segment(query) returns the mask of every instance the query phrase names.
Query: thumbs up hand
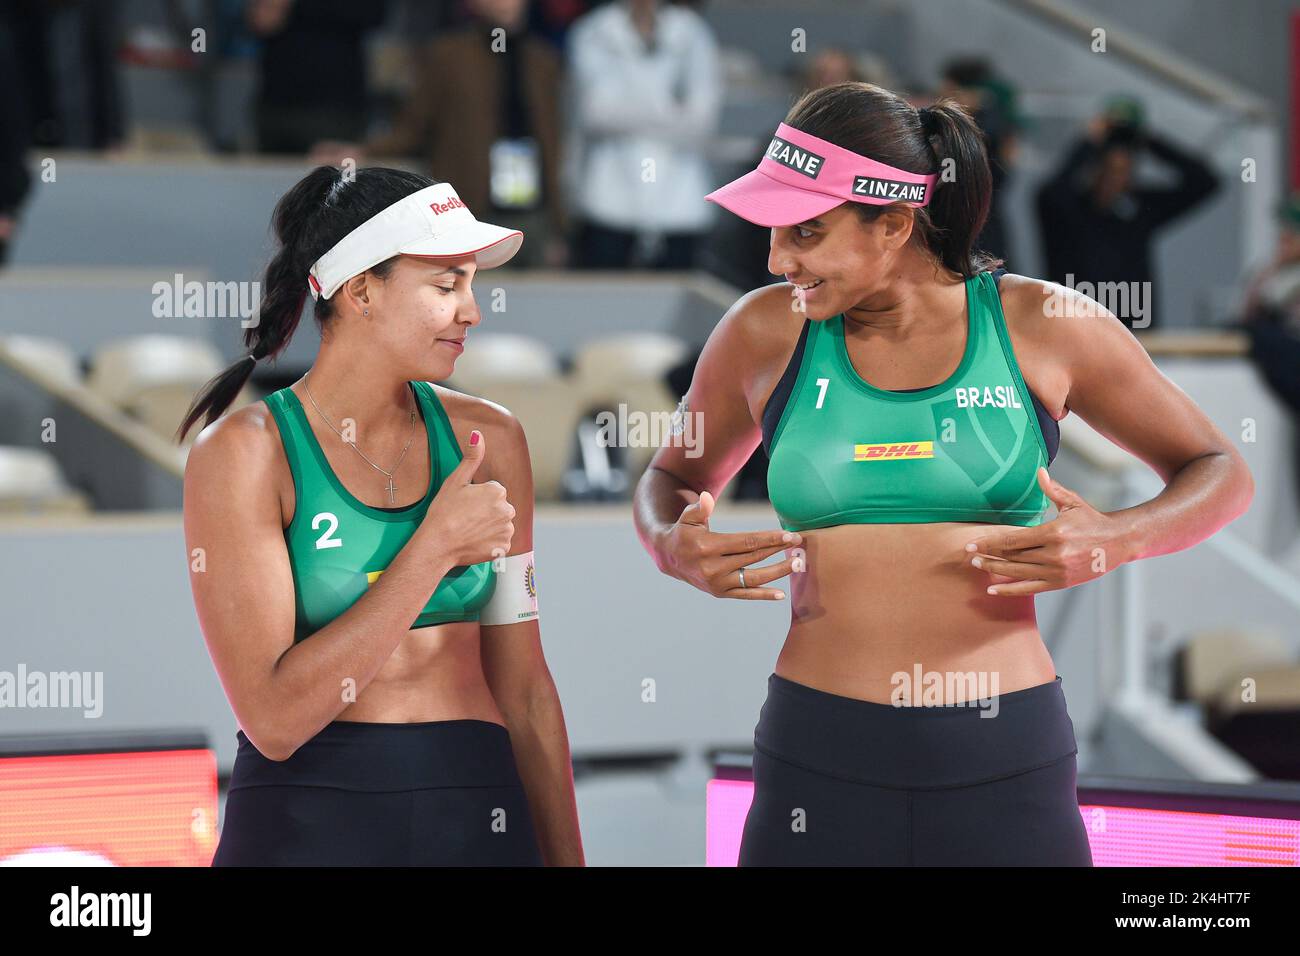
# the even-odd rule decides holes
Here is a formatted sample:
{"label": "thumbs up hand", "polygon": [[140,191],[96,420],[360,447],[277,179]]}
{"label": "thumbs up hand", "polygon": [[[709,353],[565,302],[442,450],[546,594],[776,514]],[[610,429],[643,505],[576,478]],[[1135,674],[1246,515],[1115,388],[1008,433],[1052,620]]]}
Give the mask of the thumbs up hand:
{"label": "thumbs up hand", "polygon": [[508,554],[514,531],[515,508],[508,502],[506,489],[495,480],[478,483],[471,482],[485,457],[486,440],[480,431],[474,429],[461,461],[445,480],[431,503],[421,526],[433,528],[457,566],[479,563]]}

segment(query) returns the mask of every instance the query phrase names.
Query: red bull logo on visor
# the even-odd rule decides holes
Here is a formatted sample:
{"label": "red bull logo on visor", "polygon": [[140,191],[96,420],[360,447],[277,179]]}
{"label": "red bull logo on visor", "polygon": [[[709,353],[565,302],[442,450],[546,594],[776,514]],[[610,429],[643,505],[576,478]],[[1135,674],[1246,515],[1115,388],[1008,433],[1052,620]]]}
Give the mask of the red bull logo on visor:
{"label": "red bull logo on visor", "polygon": [[854,444],[854,461],[871,461],[928,458],[934,458],[932,441],[905,441],[884,443]]}
{"label": "red bull logo on visor", "polygon": [[430,207],[436,215],[456,209],[467,208],[465,204],[457,197],[451,197],[444,203],[435,202],[430,204]]}

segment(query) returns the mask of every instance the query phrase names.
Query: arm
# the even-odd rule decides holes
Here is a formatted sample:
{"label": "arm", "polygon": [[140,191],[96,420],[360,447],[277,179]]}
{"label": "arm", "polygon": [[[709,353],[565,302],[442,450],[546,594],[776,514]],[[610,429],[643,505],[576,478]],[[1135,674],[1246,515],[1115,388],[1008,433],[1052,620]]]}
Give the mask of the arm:
{"label": "arm", "polygon": [[[770,350],[782,331],[779,321],[763,321],[789,297],[786,284],[752,291],[731,307],[711,334],[698,361],[685,404],[694,429],[695,449],[672,443],[661,446],[638,483],[634,495],[634,520],[639,538],[661,572],[685,581],[713,595],[746,599],[780,599],[782,592],[761,586],[790,573],[794,558],[751,571],[748,566],[787,548],[798,548],[802,536],[777,530],[730,534],[711,533],[706,524],[716,498],[749,458],[762,437],[744,391],[748,371],[756,366],[755,351]],[[746,589],[738,587],[738,570],[746,567]],[[787,356],[794,351],[791,343],[786,349]]]}
{"label": "arm", "polygon": [[[480,653],[485,677],[506,722],[521,778],[526,791],[543,857],[550,866],[580,866],[584,864],[567,732],[559,697],[543,654],[538,619],[505,625],[481,625]],[[515,509],[515,531],[508,554],[523,554],[533,550],[533,481],[526,439],[518,420],[501,408],[495,423],[484,428],[493,445],[492,476],[506,487],[508,499]]]}
{"label": "arm", "polygon": [[1065,356],[1070,383],[1065,404],[1109,440],[1147,463],[1166,484],[1165,490],[1148,502],[1110,514],[1122,522],[1122,561],[1173,553],[1200,542],[1245,512],[1253,496],[1254,483],[1241,453],[1190,398],[1158,369],[1136,338],[1114,315],[1087,297],[1050,283],[1039,284],[1057,293],[1074,297],[1076,315],[1057,319],[1053,335],[1060,355]]}
{"label": "arm", "polygon": [[1153,227],[1166,224],[1199,204],[1218,190],[1219,180],[1210,166],[1165,138],[1149,133],[1145,136],[1145,144],[1150,153],[1176,170],[1178,174],[1178,182],[1174,187],[1143,189],[1141,193],[1146,217]]}
{"label": "arm", "polygon": [[1020,279],[1004,301],[1013,302],[1019,326],[1033,336],[1070,379],[1065,404],[1116,445],[1134,454],[1156,471],[1167,485],[1159,495],[1143,504],[1107,513],[1093,508],[1082,496],[1053,479],[1045,466],[1037,469],[1037,481],[1045,496],[1057,506],[1058,516],[1035,526],[993,529],[972,535],[964,550],[972,565],[991,577],[988,594],[1017,597],[1073,586],[1105,574],[1127,562],[1185,549],[1209,536],[1245,511],[1253,494],[1253,482],[1243,458],[1189,397],[1156,368],[1143,348],[1117,318],[1089,298],[1055,283]]}
{"label": "arm", "polygon": [[[240,726],[257,749],[271,759],[285,760],[348,706],[345,691],[361,693],[397,647],[442,577],[470,557],[502,536],[498,525],[506,507],[484,508],[482,488],[495,499],[494,486],[467,484],[483,453],[465,461],[448,477],[423,523],[383,574],[351,608],[307,639],[295,644],[295,588],[284,537],[277,482],[287,479],[287,467],[270,412],[260,402],[230,414],[202,431],[189,456],[184,477],[184,523],[196,610],[211,657]],[[194,549],[202,549],[202,563],[197,562]]]}

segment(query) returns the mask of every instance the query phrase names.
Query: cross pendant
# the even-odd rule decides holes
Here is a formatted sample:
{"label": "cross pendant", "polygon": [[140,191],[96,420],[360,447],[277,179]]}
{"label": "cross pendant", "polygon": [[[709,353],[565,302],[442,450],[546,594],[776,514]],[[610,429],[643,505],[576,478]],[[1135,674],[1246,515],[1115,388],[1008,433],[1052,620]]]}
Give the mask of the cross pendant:
{"label": "cross pendant", "polygon": [[393,476],[389,475],[387,489],[390,500],[390,504],[395,504],[395,487]]}

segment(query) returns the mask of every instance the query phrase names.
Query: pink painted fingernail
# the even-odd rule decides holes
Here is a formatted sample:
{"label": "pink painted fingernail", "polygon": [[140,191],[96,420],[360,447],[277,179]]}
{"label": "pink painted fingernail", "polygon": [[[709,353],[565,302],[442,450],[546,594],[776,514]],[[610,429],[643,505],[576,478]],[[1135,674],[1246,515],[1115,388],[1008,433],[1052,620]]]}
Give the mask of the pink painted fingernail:
{"label": "pink painted fingernail", "polygon": [[469,443],[472,446],[476,446],[478,443],[480,438],[480,434],[478,430],[472,431],[470,436]]}
{"label": "pink painted fingernail", "polygon": [[995,595],[999,592],[993,587],[988,587],[987,592],[991,595]]}

